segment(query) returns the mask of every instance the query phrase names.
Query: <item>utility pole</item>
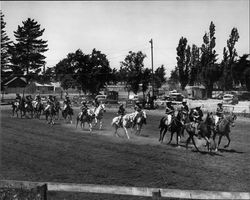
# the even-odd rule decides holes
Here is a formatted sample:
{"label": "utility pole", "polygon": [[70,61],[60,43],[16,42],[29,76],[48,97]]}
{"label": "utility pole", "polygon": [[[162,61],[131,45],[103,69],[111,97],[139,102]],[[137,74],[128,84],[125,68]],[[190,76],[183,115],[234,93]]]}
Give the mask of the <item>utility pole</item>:
{"label": "utility pole", "polygon": [[151,45],[151,59],[152,73],[152,83],[151,81],[152,87],[152,97],[154,97],[154,77],[153,62],[153,40],[152,38],[149,42]]}

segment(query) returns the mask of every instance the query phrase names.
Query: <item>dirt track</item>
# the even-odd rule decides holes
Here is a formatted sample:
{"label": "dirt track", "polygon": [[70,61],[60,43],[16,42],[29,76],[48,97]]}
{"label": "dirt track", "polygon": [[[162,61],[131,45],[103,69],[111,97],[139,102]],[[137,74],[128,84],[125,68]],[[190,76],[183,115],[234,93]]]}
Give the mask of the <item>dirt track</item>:
{"label": "dirt track", "polygon": [[[157,187],[165,188],[207,190],[234,191],[249,191],[250,179],[250,172],[249,168],[250,162],[250,119],[238,119],[236,123],[236,127],[232,129],[231,138],[231,144],[228,150],[223,149],[217,153],[212,155],[205,153],[200,153],[194,152],[192,146],[187,150],[183,147],[178,148],[173,145],[159,144],[158,139],[159,134],[158,125],[161,114],[148,114],[148,123],[143,129],[142,136],[131,135],[132,137],[129,142],[120,129],[121,138],[113,137],[113,130],[110,126],[111,120],[115,115],[113,111],[109,110],[105,113],[104,126],[103,131],[95,130],[91,136],[87,130],[75,129],[75,124],[66,124],[61,119],[52,127],[46,124],[45,120],[29,119],[19,119],[10,117],[10,110],[3,108],[1,112],[1,157],[2,161],[1,172],[1,179],[9,179],[37,181],[102,184],[111,185]],[[221,148],[227,142],[225,137],[222,139]],[[169,133],[166,138],[169,139]],[[185,141],[186,137],[181,140]]]}

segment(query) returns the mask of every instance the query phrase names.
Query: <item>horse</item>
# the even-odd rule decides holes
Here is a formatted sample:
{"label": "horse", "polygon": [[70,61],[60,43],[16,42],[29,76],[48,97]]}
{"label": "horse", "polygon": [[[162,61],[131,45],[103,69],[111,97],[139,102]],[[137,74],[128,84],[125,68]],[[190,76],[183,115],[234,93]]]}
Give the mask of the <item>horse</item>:
{"label": "horse", "polygon": [[22,115],[21,110],[20,102],[16,101],[11,103],[12,107],[12,117],[14,117],[14,113],[16,113],[17,118],[18,116],[18,111],[20,111],[20,115],[21,113]]}
{"label": "horse", "polygon": [[[129,135],[128,134],[127,128],[131,128],[131,133],[132,131],[132,129],[134,124],[134,120],[137,114],[139,113],[135,112],[132,112],[134,113],[130,113],[123,116],[120,116],[114,117],[112,121],[111,126],[113,126],[115,129],[114,135],[117,136],[118,136],[117,132],[118,128],[123,128],[128,139],[130,139]],[[120,120],[120,118],[121,120],[121,124],[120,122],[119,124]],[[122,118],[121,117],[123,118],[121,119]]]}
{"label": "horse", "polygon": [[214,131],[214,133],[213,138],[215,142],[216,135],[219,135],[219,138],[216,151],[218,149],[222,138],[222,136],[226,136],[228,140],[228,144],[223,147],[225,148],[229,147],[230,142],[231,140],[229,134],[231,132],[230,128],[231,126],[234,127],[235,125],[235,121],[237,118],[237,116],[235,114],[231,113],[231,114],[226,116],[219,122],[217,127]]}
{"label": "horse", "polygon": [[34,109],[32,105],[32,102],[22,101],[21,102],[20,107],[21,105],[20,109],[21,107],[21,113],[22,111],[21,117],[24,116],[26,116],[26,113],[30,113],[30,117],[33,118],[33,115]]}
{"label": "horse", "polygon": [[106,104],[101,104],[94,110],[95,118],[95,124],[92,126],[96,126],[99,120],[100,127],[99,125],[99,128],[101,131],[102,127],[102,121],[104,112],[106,112],[105,105]]}
{"label": "horse", "polygon": [[138,111],[135,117],[135,124],[134,124],[136,127],[136,133],[134,133],[140,135],[143,124],[147,124],[146,123],[147,116],[145,111],[140,111],[139,113]]}
{"label": "horse", "polygon": [[59,114],[61,109],[60,104],[59,100],[58,102],[57,100],[55,103],[55,110],[56,114],[55,114],[57,117],[57,121],[59,118]]}
{"label": "horse", "polygon": [[55,106],[54,104],[50,104],[50,105],[46,110],[45,112],[47,123],[53,125],[55,124],[55,118],[54,120],[56,113]]}
{"label": "horse", "polygon": [[87,122],[89,126],[89,130],[91,134],[92,132],[92,123],[95,118],[95,114],[94,114],[93,110],[89,109],[87,109],[86,113],[84,113],[80,112],[77,116],[76,121],[76,129],[80,120],[81,124],[81,128],[85,128],[84,127],[85,122]]}
{"label": "horse", "polygon": [[[199,135],[206,140],[206,144],[209,152],[211,152],[210,143],[210,141],[209,140],[212,134],[214,127],[214,119],[212,115],[212,113],[208,113],[206,118],[205,121],[202,121],[198,123],[197,127],[195,126],[194,122],[190,122],[188,117],[184,126],[183,131],[186,130],[186,131],[189,135],[188,139],[186,141],[186,148],[188,148],[188,145],[191,139],[197,151],[199,151],[198,147],[197,147],[195,142],[194,137],[195,136]],[[198,131],[198,135],[197,133]]]}
{"label": "horse", "polygon": [[36,118],[40,119],[41,113],[42,115],[42,111],[44,110],[44,107],[42,103],[41,102],[33,101],[32,103],[34,114]]}
{"label": "horse", "polygon": [[173,119],[170,125],[167,124],[165,120],[166,120],[164,116],[160,122],[159,128],[161,129],[160,132],[160,136],[159,140],[162,144],[165,135],[168,130],[171,132],[171,136],[169,141],[168,144],[170,144],[172,140],[174,133],[176,133],[176,144],[179,145],[179,139],[181,135],[184,123],[185,116],[181,110],[179,112],[178,110],[177,116],[173,118]]}
{"label": "horse", "polygon": [[68,119],[72,125],[72,120],[73,110],[68,104],[64,110],[62,110],[62,115],[65,120],[67,120]]}

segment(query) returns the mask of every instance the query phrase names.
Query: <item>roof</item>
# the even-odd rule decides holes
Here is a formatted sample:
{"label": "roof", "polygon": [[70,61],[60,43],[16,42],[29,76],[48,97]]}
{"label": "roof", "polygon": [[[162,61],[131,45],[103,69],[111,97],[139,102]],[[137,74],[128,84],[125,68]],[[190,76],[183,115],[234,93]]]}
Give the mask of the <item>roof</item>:
{"label": "roof", "polygon": [[35,85],[41,87],[60,87],[60,83],[59,82],[47,84],[42,84],[35,82],[34,83]]}
{"label": "roof", "polygon": [[13,78],[4,84],[4,85],[8,85],[14,81],[19,78],[21,80],[26,83],[27,83],[27,82],[26,78],[22,77],[15,77]]}

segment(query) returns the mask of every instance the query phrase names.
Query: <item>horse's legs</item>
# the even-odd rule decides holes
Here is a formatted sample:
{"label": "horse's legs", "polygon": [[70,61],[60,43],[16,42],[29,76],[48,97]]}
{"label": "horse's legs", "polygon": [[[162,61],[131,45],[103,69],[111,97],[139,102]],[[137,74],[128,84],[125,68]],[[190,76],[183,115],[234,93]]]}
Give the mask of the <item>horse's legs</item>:
{"label": "horse's legs", "polygon": [[[173,136],[174,133],[171,129],[171,134],[170,139],[168,143],[169,145],[171,143]],[[164,135],[165,135],[165,134],[164,133]]]}
{"label": "horse's legs", "polygon": [[197,151],[199,152],[199,149],[198,149],[194,140],[193,136],[192,134],[191,138],[194,145]]}
{"label": "horse's legs", "polygon": [[190,134],[188,138],[186,141],[186,149],[188,149],[188,145],[191,139],[191,138]]}
{"label": "horse's legs", "polygon": [[211,152],[210,143],[209,139],[208,139],[206,135],[204,138],[206,140],[206,144],[209,152]]}
{"label": "horse's legs", "polygon": [[127,131],[126,127],[123,127],[126,135],[129,140],[130,138]]}
{"label": "horse's legs", "polygon": [[168,127],[165,127],[163,132],[162,135],[162,144],[164,140],[164,138],[165,137],[167,130],[168,132]]}
{"label": "horse's legs", "polygon": [[91,134],[92,132],[92,125],[93,124],[89,123],[89,128]]}
{"label": "horse's legs", "polygon": [[229,133],[228,133],[224,136],[226,136],[228,140],[228,144],[223,147],[226,148],[229,146],[231,139],[230,141]]}
{"label": "horse's legs", "polygon": [[161,143],[162,139],[162,133],[164,129],[165,128],[161,127],[160,132],[160,136],[159,140]]}
{"label": "horse's legs", "polygon": [[221,142],[222,136],[222,135],[220,135],[219,138],[217,147],[218,149]]}
{"label": "horse's legs", "polygon": [[102,127],[102,119],[99,120],[100,126],[99,128],[101,131]]}

